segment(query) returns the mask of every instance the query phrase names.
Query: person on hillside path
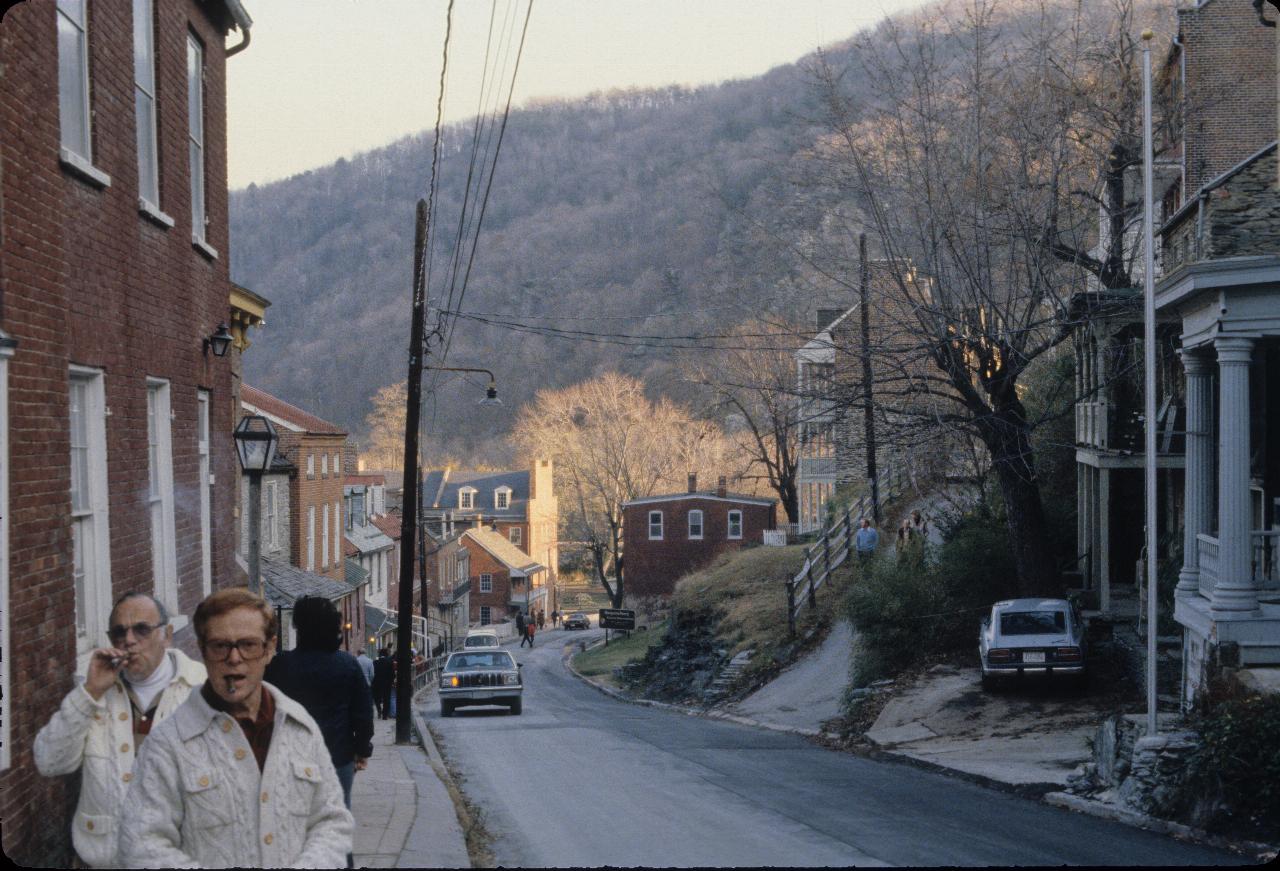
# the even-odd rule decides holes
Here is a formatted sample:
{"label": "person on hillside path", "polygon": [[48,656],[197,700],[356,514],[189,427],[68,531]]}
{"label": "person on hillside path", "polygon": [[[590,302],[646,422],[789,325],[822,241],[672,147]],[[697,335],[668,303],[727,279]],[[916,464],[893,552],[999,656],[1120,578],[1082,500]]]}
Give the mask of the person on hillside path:
{"label": "person on hillside path", "polygon": [[864,563],[870,560],[873,555],[878,544],[879,536],[877,530],[872,527],[870,519],[864,518],[861,527],[857,532],[855,538],[855,549],[860,561]]}

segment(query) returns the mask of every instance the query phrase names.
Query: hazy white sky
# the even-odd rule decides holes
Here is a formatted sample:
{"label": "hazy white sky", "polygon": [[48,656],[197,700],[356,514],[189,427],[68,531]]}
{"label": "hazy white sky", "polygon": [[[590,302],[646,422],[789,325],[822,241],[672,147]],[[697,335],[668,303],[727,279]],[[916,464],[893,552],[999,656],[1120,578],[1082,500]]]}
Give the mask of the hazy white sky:
{"label": "hazy white sky", "polygon": [[[242,0],[254,23],[250,48],[228,60],[229,181],[232,188],[274,180],[374,148],[432,126],[435,115],[447,0]],[[921,4],[922,0],[535,0],[513,100],[516,106],[536,97],[574,97],[615,87],[703,84],[754,76],[841,39],[893,12]],[[445,121],[461,120],[476,115],[492,4],[481,0],[455,0]],[[515,45],[527,0],[496,0],[498,32],[505,20],[515,36],[500,43]]]}

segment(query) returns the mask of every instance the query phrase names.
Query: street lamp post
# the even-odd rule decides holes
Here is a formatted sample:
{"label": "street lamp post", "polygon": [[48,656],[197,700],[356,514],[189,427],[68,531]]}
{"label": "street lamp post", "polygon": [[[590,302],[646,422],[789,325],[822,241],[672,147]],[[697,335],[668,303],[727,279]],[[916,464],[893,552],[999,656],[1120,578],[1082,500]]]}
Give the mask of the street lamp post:
{"label": "street lamp post", "polygon": [[249,587],[252,593],[262,595],[260,551],[261,479],[273,462],[278,439],[275,429],[268,419],[259,415],[252,415],[243,417],[234,432],[237,454],[243,471],[249,476],[248,509],[248,536]]}

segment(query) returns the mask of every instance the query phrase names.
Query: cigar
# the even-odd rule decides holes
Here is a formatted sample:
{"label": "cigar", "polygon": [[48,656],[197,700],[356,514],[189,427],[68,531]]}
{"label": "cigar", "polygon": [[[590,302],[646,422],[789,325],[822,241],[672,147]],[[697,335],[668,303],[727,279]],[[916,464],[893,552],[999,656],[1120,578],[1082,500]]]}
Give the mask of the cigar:
{"label": "cigar", "polygon": [[109,658],[110,667],[114,669],[118,668],[126,662],[128,658],[127,656],[113,656]]}

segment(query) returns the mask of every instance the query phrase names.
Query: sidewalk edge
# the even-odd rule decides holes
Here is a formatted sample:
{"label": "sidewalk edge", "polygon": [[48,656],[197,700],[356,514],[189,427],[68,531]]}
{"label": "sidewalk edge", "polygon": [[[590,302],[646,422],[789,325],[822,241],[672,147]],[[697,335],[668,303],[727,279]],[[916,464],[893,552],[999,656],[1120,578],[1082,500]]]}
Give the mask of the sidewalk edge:
{"label": "sidewalk edge", "polygon": [[420,745],[431,767],[443,784],[453,804],[457,820],[464,836],[463,849],[471,861],[471,867],[485,867],[477,864],[465,839],[466,832],[472,829],[473,822],[462,798],[460,790],[449,771],[429,729],[419,710],[420,697],[428,691],[424,689],[414,698],[412,714],[415,731]]}

